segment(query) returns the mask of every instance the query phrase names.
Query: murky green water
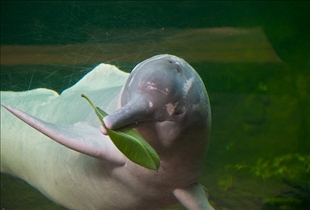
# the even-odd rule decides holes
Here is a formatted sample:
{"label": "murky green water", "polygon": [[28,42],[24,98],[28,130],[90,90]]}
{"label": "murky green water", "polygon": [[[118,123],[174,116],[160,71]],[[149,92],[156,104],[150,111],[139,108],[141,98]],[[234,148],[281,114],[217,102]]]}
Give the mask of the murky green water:
{"label": "murky green water", "polygon": [[[51,2],[39,3],[1,2],[1,90],[22,91],[42,87],[53,89],[59,92],[71,86],[100,62],[111,63],[128,72],[140,61],[156,54],[163,53],[174,54],[187,60],[200,74],[208,90],[212,108],[212,132],[208,155],[201,183],[209,189],[211,203],[217,209],[271,209],[271,200],[275,209],[309,209],[310,152],[310,51],[309,36],[310,4],[306,2],[208,2],[149,2],[145,3],[129,2],[110,2],[106,3],[92,2]],[[1,209],[62,209],[20,180],[1,174]],[[294,192],[283,202],[282,197],[274,198],[290,190]],[[170,209],[183,209],[178,205]],[[303,187],[291,189],[299,184]]]}

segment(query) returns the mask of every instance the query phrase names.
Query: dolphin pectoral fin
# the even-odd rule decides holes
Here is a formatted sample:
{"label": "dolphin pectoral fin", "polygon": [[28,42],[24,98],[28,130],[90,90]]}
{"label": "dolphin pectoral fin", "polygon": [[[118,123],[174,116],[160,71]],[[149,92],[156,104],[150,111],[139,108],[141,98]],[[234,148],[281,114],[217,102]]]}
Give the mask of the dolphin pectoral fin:
{"label": "dolphin pectoral fin", "polygon": [[201,210],[214,210],[214,209],[210,204],[207,198],[204,187],[198,183],[196,183],[184,188],[175,189],[173,192],[174,195],[181,204],[186,208],[192,210],[190,209]]}
{"label": "dolphin pectoral fin", "polygon": [[23,121],[45,135],[49,137],[55,141],[71,149],[89,156],[121,166],[126,163],[126,157],[120,152],[109,138],[101,134],[99,130],[89,125],[80,123],[72,126],[63,126],[50,123],[43,121],[24,112],[8,105],[2,104],[6,109]]}

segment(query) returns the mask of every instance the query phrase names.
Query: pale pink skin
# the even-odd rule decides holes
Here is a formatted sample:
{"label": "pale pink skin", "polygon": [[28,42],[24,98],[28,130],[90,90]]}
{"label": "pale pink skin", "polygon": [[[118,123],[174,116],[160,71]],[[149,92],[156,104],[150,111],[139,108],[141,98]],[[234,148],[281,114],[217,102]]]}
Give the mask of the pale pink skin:
{"label": "pale pink skin", "polygon": [[[137,65],[129,77],[122,90],[119,109],[112,112],[103,119],[108,129],[116,129],[120,127],[130,125],[146,139],[157,152],[161,160],[159,169],[155,171],[147,169],[130,161],[118,150],[108,136],[105,128],[101,125],[92,125],[96,118],[91,107],[83,100],[75,96],[81,94],[82,89],[92,99],[99,99],[101,95],[111,97],[103,91],[116,95],[115,89],[97,89],[106,82],[98,79],[98,74],[119,78],[111,82],[107,77],[107,84],[116,84],[123,76],[118,77],[121,73],[105,69],[99,70],[96,74],[91,72],[88,77],[82,79],[77,85],[58,96],[45,90],[31,91],[19,94],[13,93],[2,93],[1,98],[3,103],[9,103],[37,117],[32,116],[10,106],[2,105],[9,111],[28,124],[47,136],[42,135],[25,125],[1,107],[1,121],[3,115],[3,136],[1,140],[1,154],[2,160],[1,171],[20,177],[35,187],[51,199],[57,203],[71,209],[157,209],[166,207],[178,201],[188,209],[213,209],[207,199],[203,187],[197,183],[201,175],[209,139],[211,114],[208,98],[204,85],[195,71],[183,60],[175,56],[167,55],[158,55],[144,61]],[[106,103],[102,108],[111,107],[107,100],[104,98],[99,100]],[[21,160],[17,159],[20,152]],[[49,140],[54,140],[60,144],[55,143]]]}
{"label": "pale pink skin", "polygon": [[[107,131],[103,125],[100,125],[99,130],[100,128],[101,133],[105,135],[108,135]],[[104,118],[103,120],[106,126],[110,129],[112,129],[112,125],[108,122],[104,121],[106,120]]]}
{"label": "pale pink skin", "polygon": [[101,133],[105,135],[109,135],[108,134],[106,130],[103,125],[100,125],[99,130],[100,128]]}

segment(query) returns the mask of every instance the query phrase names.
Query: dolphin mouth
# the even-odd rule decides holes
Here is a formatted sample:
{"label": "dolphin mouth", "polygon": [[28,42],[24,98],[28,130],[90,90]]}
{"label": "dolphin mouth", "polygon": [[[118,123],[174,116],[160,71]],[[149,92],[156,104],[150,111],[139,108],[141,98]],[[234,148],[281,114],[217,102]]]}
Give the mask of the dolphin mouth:
{"label": "dolphin mouth", "polygon": [[118,122],[114,122],[110,120],[112,116],[108,115],[103,119],[105,124],[109,129],[114,130],[115,130],[126,127],[130,128],[134,128],[138,126],[141,123],[152,123],[157,124],[155,123],[172,122],[176,122],[176,120],[172,119],[157,119],[153,117],[148,118],[144,118],[133,120],[128,119],[128,121],[124,118],[119,120]]}
{"label": "dolphin mouth", "polygon": [[147,122],[153,122],[155,123],[160,122],[153,119],[143,119],[145,120],[140,120],[133,122],[130,123],[122,126],[123,127],[118,127],[117,129],[125,127],[128,127],[133,128],[142,123]]}
{"label": "dolphin mouth", "polygon": [[[106,127],[112,130],[117,130],[123,128],[133,128],[137,127],[138,124],[145,122],[152,122],[156,123],[156,120],[152,119],[143,119],[131,121],[126,121],[126,124],[125,122],[121,120],[117,122],[111,121],[111,116],[109,115],[105,117],[104,117],[103,121],[104,121]],[[103,134],[108,135],[107,131],[106,130],[103,126],[100,126],[100,129]]]}
{"label": "dolphin mouth", "polygon": [[171,118],[167,118],[164,116],[158,117],[154,116],[154,113],[143,110],[144,111],[136,111],[140,109],[136,107],[128,112],[128,107],[125,106],[123,109],[123,107],[115,112],[105,117],[104,117],[103,121],[104,121],[106,127],[112,130],[116,130],[123,127],[135,127],[139,124],[141,123],[148,122],[159,123],[168,121],[171,122],[176,122],[177,120],[178,119]]}
{"label": "dolphin mouth", "polygon": [[155,122],[153,123],[162,122],[166,120],[159,120],[152,118],[131,119],[124,118],[120,118],[117,120],[115,119],[115,115],[109,115],[103,118],[104,122],[107,127],[112,130],[116,130],[125,127],[136,127],[138,124],[146,122]]}

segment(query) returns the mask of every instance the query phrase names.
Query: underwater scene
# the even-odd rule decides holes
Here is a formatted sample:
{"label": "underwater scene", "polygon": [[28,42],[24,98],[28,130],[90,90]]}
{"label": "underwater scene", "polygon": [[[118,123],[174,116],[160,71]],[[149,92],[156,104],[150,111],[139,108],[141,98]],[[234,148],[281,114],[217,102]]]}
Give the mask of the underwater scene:
{"label": "underwater scene", "polygon": [[[53,1],[39,2],[1,1],[1,91],[25,91],[40,88],[52,89],[59,93],[70,87],[101,63],[111,64],[128,73],[140,62],[155,55],[162,54],[171,54],[182,58],[192,66],[200,76],[208,92],[212,115],[212,121],[210,141],[202,175],[199,182],[208,189],[209,202],[215,209],[224,210],[250,209],[255,210],[295,209],[302,210],[310,209],[310,39],[310,3],[306,1],[194,1],[102,1]],[[20,179],[1,172],[1,210],[42,209],[65,209],[47,198],[37,190]],[[185,209],[180,203],[167,208],[171,210]]]}

